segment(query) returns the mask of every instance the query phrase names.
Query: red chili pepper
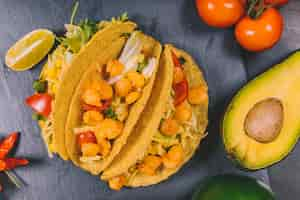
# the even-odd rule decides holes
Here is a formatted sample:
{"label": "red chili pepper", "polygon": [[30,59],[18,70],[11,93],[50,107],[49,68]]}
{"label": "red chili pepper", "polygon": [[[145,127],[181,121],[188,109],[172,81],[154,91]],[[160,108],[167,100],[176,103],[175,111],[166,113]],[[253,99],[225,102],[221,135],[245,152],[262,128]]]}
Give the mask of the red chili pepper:
{"label": "red chili pepper", "polygon": [[29,161],[27,159],[19,158],[5,158],[1,160],[0,161],[0,171],[11,170],[19,166],[24,166],[29,164]]}
{"label": "red chili pepper", "polygon": [[103,100],[102,102],[102,106],[100,107],[91,105],[84,103],[82,103],[82,107],[83,111],[87,111],[92,110],[96,111],[101,112],[109,108],[112,102],[112,100],[110,99],[108,100]]}
{"label": "red chili pepper", "polygon": [[179,67],[182,68],[182,66],[179,59],[178,58],[174,52],[172,50],[171,55],[172,53],[172,59],[175,67]]}
{"label": "red chili pepper", "polygon": [[18,133],[16,132],[14,132],[10,134],[4,139],[0,142],[0,159],[4,159],[10,151],[14,146],[18,138]]}
{"label": "red chili pepper", "polygon": [[187,98],[188,94],[188,83],[186,79],[184,79],[184,80],[177,84],[173,85],[173,88],[175,92],[175,96],[174,105],[176,106],[180,104]]}

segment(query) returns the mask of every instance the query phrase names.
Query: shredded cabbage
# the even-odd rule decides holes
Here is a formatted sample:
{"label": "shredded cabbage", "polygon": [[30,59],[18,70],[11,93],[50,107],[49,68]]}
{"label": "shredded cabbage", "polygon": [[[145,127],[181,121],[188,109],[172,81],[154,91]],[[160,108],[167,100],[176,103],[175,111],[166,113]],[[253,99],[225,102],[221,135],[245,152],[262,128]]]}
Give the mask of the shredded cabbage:
{"label": "shredded cabbage", "polygon": [[98,161],[102,159],[102,156],[97,155],[95,156],[82,156],[78,159],[82,162],[87,163],[91,163],[95,161]]}
{"label": "shredded cabbage", "polygon": [[53,152],[54,150],[52,146],[53,144],[53,139],[52,141],[53,134],[53,130],[52,115],[50,115],[49,118],[44,121],[42,120],[39,121],[39,125],[41,128],[41,134],[45,144],[48,154],[49,157],[52,158],[53,158]]}
{"label": "shredded cabbage", "polygon": [[175,136],[166,136],[162,134],[158,131],[153,137],[152,140],[158,143],[162,144],[163,147],[166,148],[170,147],[176,144],[179,144],[179,138]]}
{"label": "shredded cabbage", "polygon": [[153,57],[151,58],[149,58],[148,62],[143,71],[142,72],[143,75],[147,78],[151,77],[152,74],[154,70],[156,65],[156,61],[157,59]]}

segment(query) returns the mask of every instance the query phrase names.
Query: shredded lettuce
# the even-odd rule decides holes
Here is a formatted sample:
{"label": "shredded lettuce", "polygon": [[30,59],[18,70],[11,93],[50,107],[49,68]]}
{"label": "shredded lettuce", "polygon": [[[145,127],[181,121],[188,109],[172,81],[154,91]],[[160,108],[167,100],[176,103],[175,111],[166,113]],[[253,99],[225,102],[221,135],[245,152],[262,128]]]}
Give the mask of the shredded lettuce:
{"label": "shredded lettuce", "polygon": [[87,163],[91,163],[95,161],[98,161],[102,159],[102,156],[97,155],[95,156],[82,156],[79,158],[81,162]]}
{"label": "shredded lettuce", "polygon": [[156,58],[152,57],[151,59],[150,57],[147,63],[147,64],[142,71],[142,74],[147,78],[151,77],[156,65]]}
{"label": "shredded lettuce", "polygon": [[160,144],[165,148],[171,147],[172,146],[176,144],[179,144],[179,139],[176,135],[174,136],[166,136],[162,134],[159,132],[157,132],[152,139],[154,141]]}
{"label": "shredded lettuce", "polygon": [[127,41],[123,50],[119,58],[119,60],[125,67],[121,75],[113,77],[112,78],[108,80],[109,84],[112,84],[116,82],[122,78],[124,74],[125,74],[130,71],[136,71],[136,70],[138,66],[139,59],[142,49],[142,42],[140,38],[140,35],[138,31],[132,33],[130,37]]}

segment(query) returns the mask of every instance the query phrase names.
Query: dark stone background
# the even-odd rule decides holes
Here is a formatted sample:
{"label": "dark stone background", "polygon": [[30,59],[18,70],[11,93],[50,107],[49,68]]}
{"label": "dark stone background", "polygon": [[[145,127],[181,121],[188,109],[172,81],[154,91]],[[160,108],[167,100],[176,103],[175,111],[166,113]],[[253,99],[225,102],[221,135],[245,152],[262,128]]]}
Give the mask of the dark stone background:
{"label": "dark stone background", "polygon": [[210,120],[209,135],[192,160],[178,173],[166,182],[152,187],[136,189],[126,189],[121,192],[114,192],[108,189],[105,183],[99,181],[97,177],[92,176],[74,167],[68,162],[64,162],[58,158],[48,159],[36,122],[31,120],[31,111],[23,105],[24,99],[33,92],[31,88],[32,81],[37,78],[41,69],[41,65],[25,72],[12,72],[4,64],[4,56],[7,49],[20,37],[34,29],[41,28],[48,28],[58,33],[63,32],[63,24],[69,22],[72,4],[72,0],[0,0],[0,128],[1,136],[12,130],[21,131],[22,135],[16,155],[31,158],[31,166],[15,170],[16,174],[24,179],[26,186],[21,190],[17,190],[9,183],[4,175],[0,175],[0,180],[4,185],[6,190],[0,199],[31,200],[62,200],[66,199],[79,200],[84,199],[88,200],[153,199],[188,199],[198,182],[209,176],[221,173],[232,172],[256,177],[271,185],[280,200],[295,200],[300,194],[297,186],[300,182],[300,176],[298,172],[300,168],[300,147],[296,148],[284,161],[268,169],[254,172],[246,172],[239,170],[228,160],[222,147],[219,130],[219,123],[226,104],[237,90],[247,81],[279,61],[295,50],[300,47],[300,1],[292,0],[282,11],[285,18],[285,29],[283,37],[279,44],[272,49],[261,53],[248,53],[242,50],[235,42],[232,29],[220,30],[211,28],[202,23],[197,16],[193,0],[105,0],[81,0],[77,19],[86,17],[99,20],[120,14],[126,10],[132,19],[138,22],[142,30],[158,39],[164,43],[170,42],[188,51],[202,67],[209,85],[210,93]]}

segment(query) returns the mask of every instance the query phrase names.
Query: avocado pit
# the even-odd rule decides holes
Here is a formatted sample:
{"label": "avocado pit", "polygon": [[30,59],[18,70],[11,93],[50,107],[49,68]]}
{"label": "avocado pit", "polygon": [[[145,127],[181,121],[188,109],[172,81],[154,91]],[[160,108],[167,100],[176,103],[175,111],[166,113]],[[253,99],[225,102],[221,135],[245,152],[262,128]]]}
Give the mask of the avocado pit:
{"label": "avocado pit", "polygon": [[274,141],[280,133],[282,127],[283,121],[283,107],[282,103],[279,99],[275,98],[267,98],[255,104],[249,111],[246,116],[244,123],[244,128],[247,135],[258,142],[264,143],[268,143]]}

